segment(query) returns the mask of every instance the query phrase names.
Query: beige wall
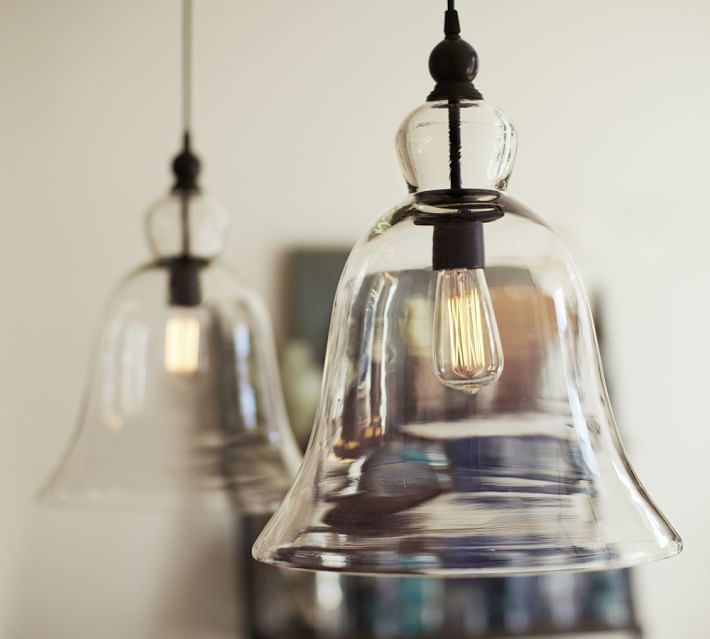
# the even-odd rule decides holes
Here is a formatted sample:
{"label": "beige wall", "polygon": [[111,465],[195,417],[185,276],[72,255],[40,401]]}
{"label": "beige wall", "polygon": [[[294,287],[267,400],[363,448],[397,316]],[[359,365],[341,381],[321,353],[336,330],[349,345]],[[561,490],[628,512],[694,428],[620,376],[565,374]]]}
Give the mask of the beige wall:
{"label": "beige wall", "polygon": [[[70,434],[81,393],[91,336],[110,288],[122,274],[147,256],[142,234],[143,210],[168,187],[167,161],[177,146],[178,104],[177,40],[179,9],[177,0],[0,0],[0,284],[3,311],[0,315],[0,632],[2,639],[182,638],[170,623],[203,628],[200,638],[229,636],[231,608],[212,603],[207,611],[181,590],[166,602],[163,585],[191,574],[189,566],[172,561],[186,528],[175,517],[159,513],[69,513],[36,508],[31,498]],[[710,195],[705,187],[710,136],[709,4],[700,0],[535,0],[460,0],[466,32],[481,53],[480,89],[518,124],[521,153],[511,189],[561,230],[590,282],[604,289],[618,411],[637,470],[685,538],[687,550],[680,558],[642,569],[637,580],[651,639],[700,639],[710,626],[707,467],[710,433],[707,405],[709,370]],[[426,55],[439,36],[443,0],[199,0],[196,4],[196,146],[206,159],[205,185],[232,209],[234,222],[227,258],[264,293],[279,325],[279,257],[288,246],[349,243],[404,193],[391,142],[401,118],[424,99],[431,85],[426,73]],[[191,575],[194,592],[209,590],[212,602],[231,587],[227,568],[216,566],[207,575]],[[228,522],[217,516],[199,522],[202,538],[229,547]]]}

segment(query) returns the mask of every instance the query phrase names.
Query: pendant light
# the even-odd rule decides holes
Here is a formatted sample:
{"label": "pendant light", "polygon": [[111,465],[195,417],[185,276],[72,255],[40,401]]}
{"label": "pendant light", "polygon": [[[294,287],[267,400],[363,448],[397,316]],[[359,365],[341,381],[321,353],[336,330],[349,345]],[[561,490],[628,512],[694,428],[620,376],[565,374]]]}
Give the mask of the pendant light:
{"label": "pendant light", "polygon": [[591,315],[581,282],[562,245],[544,221],[506,193],[516,148],[516,132],[505,115],[485,101],[473,84],[478,62],[474,49],[460,37],[459,17],[451,0],[445,15],[445,39],[433,49],[428,65],[436,84],[426,103],[407,117],[397,135],[397,149],[411,196],[377,221],[352,251],[338,288],[331,324],[321,398],[313,434],[295,485],[254,545],[254,558],[283,567],[363,573],[487,576],[551,571],[608,569],[671,556],[681,551],[681,540],[641,486],[623,450],[607,396]]}
{"label": "pendant light", "polygon": [[198,185],[200,162],[191,149],[191,1],[183,0],[182,103],[183,146],[173,163],[175,182],[171,192],[147,212],[147,235],[154,256],[151,262],[132,272],[118,287],[111,298],[100,333],[77,430],[63,459],[40,496],[50,503],[125,505],[155,504],[199,496],[210,502],[228,502],[249,513],[272,512],[289,486],[300,457],[288,425],[278,374],[269,316],[259,296],[239,282],[219,259],[225,243],[229,218],[223,207],[204,195]]}

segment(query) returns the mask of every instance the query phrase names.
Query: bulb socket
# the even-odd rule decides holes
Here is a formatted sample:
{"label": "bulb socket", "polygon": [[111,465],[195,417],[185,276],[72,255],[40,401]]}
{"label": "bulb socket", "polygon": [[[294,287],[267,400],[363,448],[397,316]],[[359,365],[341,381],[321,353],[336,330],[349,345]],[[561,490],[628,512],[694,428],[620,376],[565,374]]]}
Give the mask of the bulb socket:
{"label": "bulb socket", "polygon": [[433,235],[432,267],[434,271],[459,269],[481,269],[485,267],[485,252],[482,222],[477,220],[457,220],[444,222],[434,226]]}
{"label": "bulb socket", "polygon": [[188,257],[178,257],[167,261],[166,265],[169,273],[169,302],[170,306],[193,307],[200,305],[202,300],[200,281],[200,272],[206,264],[205,260]]}

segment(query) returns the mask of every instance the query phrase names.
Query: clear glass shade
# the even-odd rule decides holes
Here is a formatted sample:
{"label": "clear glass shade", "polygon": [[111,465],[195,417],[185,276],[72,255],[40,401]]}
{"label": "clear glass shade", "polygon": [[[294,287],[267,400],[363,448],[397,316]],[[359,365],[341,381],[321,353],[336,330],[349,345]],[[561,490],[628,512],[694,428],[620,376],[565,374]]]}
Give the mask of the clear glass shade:
{"label": "clear glass shade", "polygon": [[[481,101],[462,105],[462,160],[464,188],[455,194],[447,190],[448,163],[446,102],[427,105],[408,118],[399,137],[399,151],[412,196],[378,221],[353,250],[340,281],[331,324],[321,399],[310,444],[293,488],[254,546],[255,558],[284,567],[363,573],[481,576],[622,567],[674,555],[681,550],[681,540],[646,493],[632,469],[621,444],[605,387],[591,314],[579,277],[558,238],[536,215],[502,192],[511,170],[515,141],[509,121]],[[484,220],[485,271],[432,269],[433,228],[452,219]]]}
{"label": "clear glass shade", "polygon": [[[234,506],[250,513],[272,512],[287,490],[300,458],[288,426],[277,369],[269,317],[260,298],[240,283],[216,257],[222,248],[228,218],[222,209],[195,193],[186,198],[173,194],[151,210],[148,221],[149,237],[156,259],[128,276],[113,294],[101,328],[77,429],[62,461],[41,494],[43,501],[81,505],[151,505],[200,498],[212,503]],[[184,238],[189,238],[189,254],[180,253]],[[192,225],[189,233],[181,234],[183,220]]]}

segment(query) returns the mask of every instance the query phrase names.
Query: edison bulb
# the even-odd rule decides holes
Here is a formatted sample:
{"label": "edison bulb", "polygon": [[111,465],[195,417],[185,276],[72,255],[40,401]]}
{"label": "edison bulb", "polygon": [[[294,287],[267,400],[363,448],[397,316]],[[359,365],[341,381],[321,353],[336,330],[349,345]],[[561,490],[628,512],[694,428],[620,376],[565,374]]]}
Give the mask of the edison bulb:
{"label": "edison bulb", "polygon": [[197,372],[199,365],[200,343],[200,324],[197,318],[186,315],[179,315],[169,319],[166,324],[165,337],[165,352],[164,365],[167,372],[176,374],[189,375]]}
{"label": "edison bulb", "polygon": [[483,269],[446,269],[439,272],[435,300],[433,337],[434,343],[434,366],[437,377],[447,387],[474,394],[484,386],[498,379],[503,370],[504,358],[498,329],[488,287]]}

